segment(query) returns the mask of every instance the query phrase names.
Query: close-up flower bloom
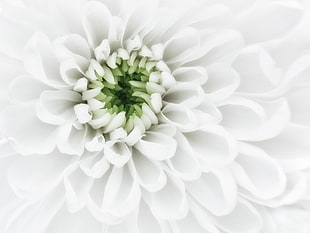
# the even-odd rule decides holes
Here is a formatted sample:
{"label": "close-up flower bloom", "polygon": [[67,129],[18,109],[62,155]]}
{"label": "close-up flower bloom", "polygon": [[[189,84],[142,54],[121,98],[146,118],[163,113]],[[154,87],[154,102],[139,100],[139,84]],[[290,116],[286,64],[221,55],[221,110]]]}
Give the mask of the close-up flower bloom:
{"label": "close-up flower bloom", "polygon": [[7,233],[272,233],[310,233],[310,88],[310,5],[307,0],[183,0],[23,0],[17,1],[1,0],[0,12],[0,232]]}

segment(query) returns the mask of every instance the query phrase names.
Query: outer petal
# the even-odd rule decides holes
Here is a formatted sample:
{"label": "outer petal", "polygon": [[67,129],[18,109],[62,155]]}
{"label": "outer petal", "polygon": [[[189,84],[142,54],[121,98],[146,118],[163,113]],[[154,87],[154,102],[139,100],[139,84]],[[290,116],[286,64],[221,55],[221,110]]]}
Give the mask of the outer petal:
{"label": "outer petal", "polygon": [[235,175],[238,182],[241,186],[250,192],[255,196],[262,198],[272,198],[279,195],[284,191],[286,184],[286,177],[283,171],[279,165],[267,155],[264,151],[259,148],[243,143],[239,144],[240,152],[238,156],[235,161],[238,164],[233,164],[233,174]]}
{"label": "outer petal", "polygon": [[239,201],[235,209],[229,214],[225,216],[217,217],[214,218],[215,224],[221,229],[227,232],[228,233],[250,233],[259,232],[262,226],[262,221],[260,216],[256,209],[248,202],[244,200],[239,200]]}
{"label": "outer petal", "polygon": [[223,115],[223,119],[221,125],[230,132],[233,136],[239,140],[256,141],[264,140],[275,137],[277,135],[282,131],[288,122],[290,117],[290,114],[287,103],[285,99],[280,99],[273,101],[259,101],[255,102],[244,98],[236,97],[231,97],[230,99],[220,105],[219,109]]}
{"label": "outer petal", "polygon": [[11,137],[14,143],[14,146],[18,152],[22,154],[43,153],[50,153],[54,148],[57,142],[57,129],[53,126],[44,123],[39,120],[35,114],[34,105],[28,105],[30,106],[17,107],[17,106],[8,108],[2,113],[1,118],[1,127],[5,136]]}
{"label": "outer petal", "polygon": [[18,159],[8,171],[8,180],[17,195],[23,198],[26,198],[31,200],[40,197],[48,192],[52,190],[62,181],[64,174],[65,170],[71,163],[74,157],[68,155],[64,155],[56,151],[55,151],[47,155],[34,155],[22,157]]}
{"label": "outer petal", "polygon": [[150,205],[151,210],[153,214],[157,217],[161,219],[170,219],[168,220],[176,219],[184,218],[188,211],[188,203],[186,197],[184,184],[180,180],[173,176],[169,173],[167,183],[165,187],[159,191],[151,194]]}
{"label": "outer petal", "polygon": [[287,34],[291,30],[295,27],[300,20],[302,15],[302,11],[300,6],[294,1],[273,1],[269,2],[264,2],[264,4],[259,4],[246,14],[238,19],[239,26],[245,38],[248,43],[262,42],[274,39],[277,39]]}
{"label": "outer petal", "polygon": [[215,169],[219,167],[223,167],[232,161],[235,157],[237,153],[235,141],[232,138],[223,128],[219,127],[214,127],[210,128],[205,128],[195,131],[184,134],[192,148],[196,156],[199,160],[204,170],[208,171],[211,169]]}
{"label": "outer petal", "polygon": [[231,173],[226,171],[219,171],[212,173],[207,173],[203,174],[200,178],[194,181],[189,182],[186,184],[188,192],[203,206],[209,211],[213,214],[219,216],[225,215],[231,212],[235,207],[237,200],[237,188],[234,180]]}

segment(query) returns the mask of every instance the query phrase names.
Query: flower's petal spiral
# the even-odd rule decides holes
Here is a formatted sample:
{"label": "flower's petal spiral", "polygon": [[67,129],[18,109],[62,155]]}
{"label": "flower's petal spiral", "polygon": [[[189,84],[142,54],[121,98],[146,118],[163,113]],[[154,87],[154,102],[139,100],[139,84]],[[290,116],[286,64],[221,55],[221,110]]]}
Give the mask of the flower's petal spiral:
{"label": "flower's petal spiral", "polygon": [[310,4],[305,0],[273,0],[267,1],[239,0],[1,0],[0,8],[0,232],[7,233],[147,233],[310,233],[309,203],[310,187],[310,122],[309,87],[310,63],[309,46]]}

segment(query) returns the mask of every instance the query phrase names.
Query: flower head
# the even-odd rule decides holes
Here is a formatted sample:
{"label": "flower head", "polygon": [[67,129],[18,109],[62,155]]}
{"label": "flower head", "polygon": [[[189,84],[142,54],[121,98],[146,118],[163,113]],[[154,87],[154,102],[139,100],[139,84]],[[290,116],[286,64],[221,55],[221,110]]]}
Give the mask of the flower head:
{"label": "flower head", "polygon": [[[1,113],[1,160],[4,165],[4,186],[8,195],[15,196],[7,207],[11,212],[0,227],[5,232],[63,232],[65,228],[69,232],[142,232],[225,232],[229,233],[274,232],[275,226],[285,230],[291,226],[281,219],[281,212],[308,219],[309,208],[305,205],[309,187],[309,149],[306,139],[309,133],[308,113],[299,102],[307,96],[308,80],[302,77],[309,67],[308,55],[296,53],[295,57],[288,51],[290,62],[282,56],[308,23],[306,6],[293,0],[256,3],[249,1],[217,2],[185,1],[177,6],[168,1],[74,0],[38,1],[26,0],[14,7],[4,6],[1,13],[0,26],[6,26],[0,49],[6,67],[0,70],[8,94],[3,97],[3,109]],[[14,205],[21,207],[15,212]]]}

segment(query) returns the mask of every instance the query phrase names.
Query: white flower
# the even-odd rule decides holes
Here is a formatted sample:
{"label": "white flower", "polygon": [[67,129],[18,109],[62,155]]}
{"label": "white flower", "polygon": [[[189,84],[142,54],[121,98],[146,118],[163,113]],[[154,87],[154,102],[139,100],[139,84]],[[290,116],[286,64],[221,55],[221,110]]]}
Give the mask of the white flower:
{"label": "white flower", "polygon": [[4,3],[0,21],[0,43],[1,107],[0,178],[1,190],[0,231],[5,233],[114,232],[143,233],[147,232],[198,233],[211,232],[244,233],[309,232],[310,154],[308,139],[310,134],[309,75],[310,66],[309,43],[309,6],[298,0],[272,1],[182,1],[60,0],[48,1],[24,0]]}

